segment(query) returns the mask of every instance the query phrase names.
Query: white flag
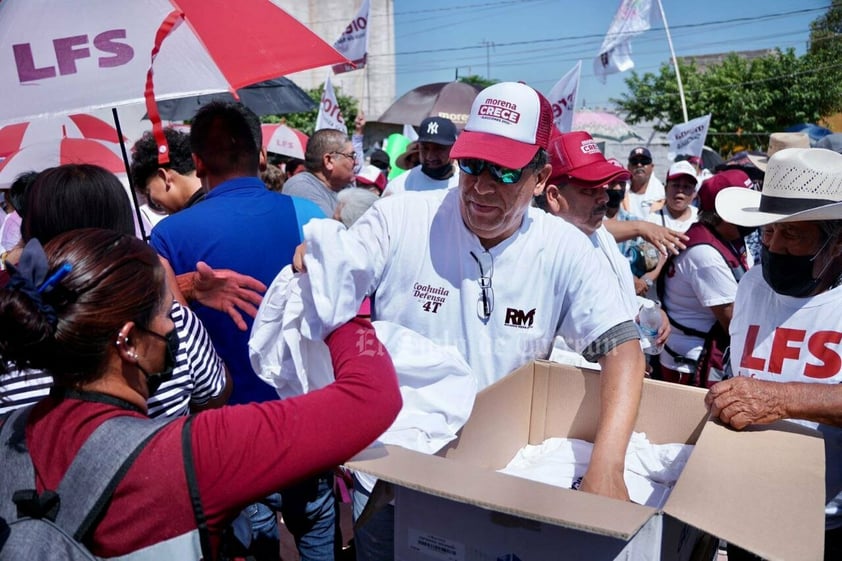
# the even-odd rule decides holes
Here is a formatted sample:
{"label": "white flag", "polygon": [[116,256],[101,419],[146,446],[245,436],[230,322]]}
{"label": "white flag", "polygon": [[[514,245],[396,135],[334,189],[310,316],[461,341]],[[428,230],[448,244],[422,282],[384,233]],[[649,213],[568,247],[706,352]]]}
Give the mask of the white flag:
{"label": "white flag", "polygon": [[368,27],[370,7],[370,0],[364,0],[354,19],[348,25],[342,34],[332,46],[354,64],[344,63],[332,66],[334,73],[338,74],[362,68],[366,65],[368,45]]}
{"label": "white flag", "polygon": [[418,140],[418,135],[414,127],[410,124],[404,124],[402,134],[408,138],[412,141]]}
{"label": "white flag", "polygon": [[677,155],[685,155],[701,157],[706,138],[711,117],[711,113],[705,116],[696,118],[684,123],[674,125],[668,134],[669,147],[668,150],[668,157],[670,161],[674,160]]}
{"label": "white flag", "polygon": [[630,40],[641,33],[650,29],[651,0],[622,0],[620,7],[614,17],[604,40],[598,56],[594,59],[594,74],[605,84],[607,74],[626,71],[634,67],[634,63],[631,58],[631,49]]}
{"label": "white flag", "polygon": [[314,131],[327,128],[339,130],[347,134],[347,128],[334,92],[330,77],[329,73],[325,82],[324,91],[322,95]]}
{"label": "white flag", "polygon": [[553,112],[554,123],[560,132],[570,132],[572,129],[573,117],[578,91],[581,69],[581,61],[578,61],[576,65],[557,82],[550,92],[549,97]]}

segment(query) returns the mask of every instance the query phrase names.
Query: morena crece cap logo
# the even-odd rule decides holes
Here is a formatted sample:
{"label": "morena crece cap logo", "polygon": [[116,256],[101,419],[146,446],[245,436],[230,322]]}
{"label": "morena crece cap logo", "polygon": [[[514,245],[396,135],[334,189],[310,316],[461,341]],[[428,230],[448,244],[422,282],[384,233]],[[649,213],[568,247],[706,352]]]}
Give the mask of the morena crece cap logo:
{"label": "morena crece cap logo", "polygon": [[517,109],[517,104],[505,100],[490,98],[484,101],[478,108],[477,115],[482,118],[493,119],[505,123],[517,124],[520,120],[521,114]]}

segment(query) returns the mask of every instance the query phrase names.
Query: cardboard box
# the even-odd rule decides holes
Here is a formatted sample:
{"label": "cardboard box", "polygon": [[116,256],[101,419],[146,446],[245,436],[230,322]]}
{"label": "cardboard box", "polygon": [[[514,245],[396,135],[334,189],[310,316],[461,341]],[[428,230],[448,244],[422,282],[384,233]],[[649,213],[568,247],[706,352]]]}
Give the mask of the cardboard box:
{"label": "cardboard box", "polygon": [[404,561],[430,561],[586,559],[709,559],[719,537],[771,560],[822,560],[824,524],[824,447],[819,434],[785,422],[738,432],[709,420],[702,389],[646,380],[635,431],[645,432],[652,443],[688,443],[696,446],[664,509],[659,510],[496,473],[526,444],[537,444],[552,436],[593,440],[599,413],[599,374],[543,361],[528,364],[479,393],[473,413],[458,439],[437,455],[429,456],[393,446],[368,450],[347,464],[350,468],[374,475],[391,484],[395,499],[395,558]]}

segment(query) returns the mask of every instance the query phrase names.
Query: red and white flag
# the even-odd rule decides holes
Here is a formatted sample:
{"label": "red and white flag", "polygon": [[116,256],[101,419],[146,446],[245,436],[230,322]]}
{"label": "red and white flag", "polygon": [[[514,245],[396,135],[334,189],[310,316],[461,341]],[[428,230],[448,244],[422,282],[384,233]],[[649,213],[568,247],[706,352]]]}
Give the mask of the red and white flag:
{"label": "red and white flag", "polygon": [[356,15],[333,46],[353,64],[343,63],[332,66],[334,73],[338,74],[362,68],[366,65],[368,45],[368,27],[370,8],[370,0],[364,0]]}
{"label": "red and white flag", "polygon": [[622,72],[634,68],[634,63],[631,58],[631,47],[630,42],[632,38],[650,29],[651,12],[651,0],[622,0],[621,4],[613,19],[598,55],[594,60],[594,74],[605,84],[607,74]]}
{"label": "red and white flag", "polygon": [[553,112],[554,123],[560,132],[570,132],[572,129],[573,117],[579,85],[581,69],[581,61],[578,61],[576,65],[557,82],[550,92],[549,97]]}
{"label": "red and white flag", "polygon": [[325,82],[324,90],[322,95],[314,130],[319,130],[328,128],[339,130],[347,134],[347,128],[338,103],[330,78],[329,73]]}

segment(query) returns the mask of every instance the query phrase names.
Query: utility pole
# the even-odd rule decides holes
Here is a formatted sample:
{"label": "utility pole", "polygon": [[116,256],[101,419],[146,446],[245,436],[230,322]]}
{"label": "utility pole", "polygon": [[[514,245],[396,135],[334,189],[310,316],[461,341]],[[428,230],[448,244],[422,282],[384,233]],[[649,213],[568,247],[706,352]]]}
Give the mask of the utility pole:
{"label": "utility pole", "polygon": [[486,65],[487,69],[486,74],[486,78],[491,81],[490,70],[490,48],[495,46],[494,42],[491,42],[484,40],[480,44],[486,47],[486,58],[487,60]]}

